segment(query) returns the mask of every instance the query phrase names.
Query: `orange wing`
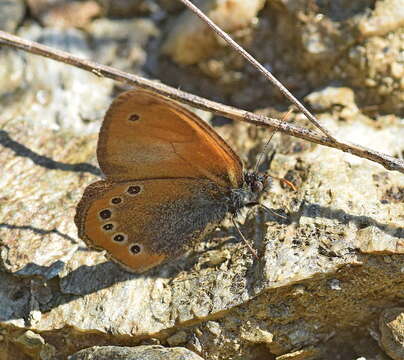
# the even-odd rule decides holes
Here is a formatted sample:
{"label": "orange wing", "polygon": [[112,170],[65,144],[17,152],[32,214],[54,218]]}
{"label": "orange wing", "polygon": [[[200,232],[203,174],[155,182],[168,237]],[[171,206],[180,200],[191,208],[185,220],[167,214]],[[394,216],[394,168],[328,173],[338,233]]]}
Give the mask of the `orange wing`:
{"label": "orange wing", "polygon": [[81,238],[91,247],[107,250],[109,257],[133,272],[140,273],[158,265],[167,259],[172,259],[184,252],[187,247],[202,237],[223,219],[228,209],[226,203],[228,191],[206,179],[153,179],[151,180],[139,180],[120,183],[113,183],[106,181],[98,181],[87,187],[82,199],[78,205],[75,220]]}
{"label": "orange wing", "polygon": [[138,179],[167,178],[203,178],[208,179],[222,186],[237,188],[241,186],[243,181],[243,173],[242,164],[239,158],[220,136],[208,125],[190,111],[170,100],[143,90],[134,90],[123,93],[113,101],[105,117],[100,133],[97,152],[98,160],[101,168],[107,178],[113,181],[124,181]]}

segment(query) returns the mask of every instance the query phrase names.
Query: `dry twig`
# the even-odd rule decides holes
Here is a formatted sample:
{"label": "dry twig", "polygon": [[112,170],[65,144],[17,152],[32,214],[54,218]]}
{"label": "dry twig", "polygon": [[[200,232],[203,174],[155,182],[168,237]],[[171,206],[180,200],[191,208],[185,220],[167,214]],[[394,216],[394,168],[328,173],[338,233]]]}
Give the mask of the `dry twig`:
{"label": "dry twig", "polygon": [[142,77],[124,72],[89,60],[83,59],[66,52],[43,45],[32,41],[26,40],[2,31],[0,31],[0,44],[11,46],[35,54],[56,60],[91,72],[99,76],[103,76],[114,80],[150,90],[180,102],[188,104],[197,108],[230,118],[239,121],[243,121],[254,124],[258,126],[268,127],[292,136],[307,140],[311,142],[330,147],[367,159],[380,164],[389,170],[393,170],[404,173],[404,161],[380,152],[350,143],[339,141],[334,141],[328,137],[320,135],[313,131],[295,126],[279,120],[256,114],[243,110],[208,100],[194,95]]}
{"label": "dry twig", "polygon": [[179,0],[183,3],[203,21],[217,34],[225,40],[234,50],[248,61],[266,78],[279,89],[281,93],[293,103],[309,120],[329,138],[335,141],[335,139],[326,128],[320,124],[318,120],[303,104],[299,102],[279,80],[250,54],[236,42],[225,32],[220,28],[198,8],[188,0]]}

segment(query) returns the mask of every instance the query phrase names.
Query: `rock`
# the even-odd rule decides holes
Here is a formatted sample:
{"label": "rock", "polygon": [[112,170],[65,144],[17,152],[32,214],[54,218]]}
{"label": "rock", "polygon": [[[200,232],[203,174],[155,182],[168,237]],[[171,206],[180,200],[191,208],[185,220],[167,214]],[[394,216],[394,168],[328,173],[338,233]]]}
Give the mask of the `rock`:
{"label": "rock", "polygon": [[28,330],[16,339],[15,342],[21,346],[24,350],[27,355],[30,355],[41,360],[50,360],[54,358],[55,354],[55,348],[51,345],[47,344],[43,338],[40,335]]}
{"label": "rock", "polygon": [[181,345],[186,343],[187,339],[187,333],[184,331],[180,331],[176,333],[167,338],[167,342],[171,347]]}
{"label": "rock", "polygon": [[403,4],[401,0],[387,0],[383,1],[377,1],[375,4],[375,8],[370,15],[361,21],[359,25],[359,29],[362,36],[367,37],[387,34],[389,32],[404,26],[404,9]]}
{"label": "rock", "polygon": [[44,339],[38,334],[33,333],[35,332],[29,331],[27,331],[15,340],[22,345],[31,348],[38,348],[42,347],[45,343]]}
{"label": "rock", "polygon": [[256,324],[251,325],[248,321],[247,324],[243,324],[243,328],[240,335],[242,339],[254,343],[260,343],[269,344],[273,342],[273,334],[270,332],[264,329],[262,329]]}
{"label": "rock", "polygon": [[330,86],[317,92],[313,92],[309,95],[304,98],[316,111],[323,111],[332,110],[334,106],[343,107],[343,109],[338,109],[338,114],[343,118],[348,119],[353,117],[359,113],[359,110],[355,102],[354,93],[351,88],[337,87]]}
{"label": "rock", "polygon": [[380,229],[376,226],[368,226],[364,228],[359,230],[357,234],[358,245],[360,249],[363,253],[384,254],[404,254],[404,242],[393,235],[397,230],[393,228],[391,229],[392,233],[390,236],[387,232],[386,236],[380,236]]}
{"label": "rock", "polygon": [[[403,232],[403,176],[367,160],[278,133],[273,138],[261,165],[262,170],[290,180],[297,186],[297,192],[275,180],[270,193],[263,197],[263,204],[285,218],[259,208],[246,209],[238,219],[240,229],[259,253],[259,260],[249,253],[229,218],[186,255],[142,275],[130,274],[107,260],[104,253],[89,250],[78,237],[73,221],[75,207],[85,187],[102,176],[95,158],[97,129],[111,98],[124,87],[110,81],[52,61],[2,47],[0,53],[0,220],[0,339],[0,354],[12,359],[27,360],[34,356],[62,360],[82,349],[102,344],[180,343],[209,360],[234,358],[248,360],[272,358],[289,359],[383,358],[384,354],[368,330],[379,317],[379,309],[397,307],[404,291],[402,250]],[[248,33],[252,52],[279,76],[299,98],[306,96],[317,109],[319,120],[339,138],[358,143],[399,157],[404,152],[400,108],[402,30],[396,29],[381,37],[356,38],[358,22],[363,20],[371,1],[344,2],[316,2],[318,9],[314,10],[304,1],[267,2],[256,22],[232,33],[238,38]],[[158,56],[163,34],[158,29],[175,20],[177,13],[151,13],[149,18],[125,20],[94,19],[82,29],[59,30],[40,27],[28,19],[22,21],[18,32],[21,36],[65,49],[75,54],[166,81],[169,76],[172,83],[251,110],[265,105],[261,113],[282,115],[285,104],[259,76],[228,50],[211,53],[195,67],[178,67]],[[252,168],[270,135],[268,130],[242,124],[228,124],[215,128],[233,147],[248,167]],[[302,44],[302,25],[312,26],[313,38],[321,38],[313,52]],[[33,350],[17,340],[29,330],[46,342]],[[308,127],[303,115],[291,115],[287,121]],[[210,67],[215,79],[209,85],[202,66]],[[327,49],[337,49],[328,58]],[[166,61],[172,68],[160,67]]]}
{"label": "rock", "polygon": [[21,22],[24,16],[25,9],[25,5],[23,0],[0,0],[0,30],[7,32],[14,33],[18,26]]}
{"label": "rock", "polygon": [[220,323],[213,321],[207,321],[205,325],[206,325],[206,327],[213,335],[218,336],[221,334],[222,329]]}
{"label": "rock", "polygon": [[157,36],[159,32],[155,25],[149,19],[121,20],[103,18],[94,21],[86,28],[91,36],[94,47],[94,56],[98,62],[131,72],[135,71],[140,74],[147,59],[147,56],[144,49],[151,38]]}
{"label": "rock", "polygon": [[379,328],[381,333],[380,344],[383,348],[388,356],[395,360],[400,360],[404,359],[404,308],[399,308],[397,307],[384,310],[381,315],[379,321]]}
{"label": "rock", "polygon": [[331,289],[336,291],[340,291],[341,289],[341,282],[337,279],[333,279],[329,280],[328,284],[330,288]]}
{"label": "rock", "polygon": [[111,359],[134,360],[203,360],[201,357],[186,349],[182,348],[163,348],[165,347],[155,345],[155,346],[122,347],[114,346],[95,347],[82,350],[68,358],[70,360],[109,360]]}
{"label": "rock", "polygon": [[[378,230],[373,240],[380,244],[400,243],[402,237],[399,216],[402,212],[402,202],[396,201],[390,190],[400,186],[401,174],[385,171],[366,160],[316,146],[294,154],[273,156],[273,169],[280,177],[286,169],[302,180],[297,193],[276,184],[263,204],[274,209],[283,209],[292,222],[285,221],[257,209],[240,218],[240,229],[259,251],[261,260],[254,260],[229,222],[214,232],[189,255],[142,275],[129,274],[105,259],[102,253],[88,250],[77,237],[73,221],[74,209],[84,187],[97,178],[97,169],[94,165],[95,135],[76,135],[67,127],[57,131],[17,118],[2,125],[0,166],[7,171],[1,179],[2,199],[8,199],[1,208],[3,245],[0,254],[6,273],[1,273],[0,303],[5,304],[0,317],[2,322],[24,330],[28,318],[32,332],[58,334],[60,329],[80,329],[80,341],[74,331],[68,334],[73,343],[95,345],[98,338],[90,337],[94,332],[113,340],[123,336],[146,338],[184,327],[191,323],[198,327],[215,317],[221,320],[207,324],[200,335],[191,328],[180,341],[213,354],[249,355],[248,346],[259,343],[268,347],[266,351],[279,355],[296,351],[317,338],[318,325],[326,335],[338,323],[346,329],[352,321],[363,322],[374,307],[394,300],[403,289],[399,282],[391,286],[391,280],[400,278],[402,263],[397,247],[384,245],[389,250],[383,252],[391,261],[378,260],[377,251],[369,251],[369,238],[363,231],[372,227]],[[401,149],[401,130],[394,122],[382,129],[375,129],[366,123],[358,124],[349,122],[338,128],[337,137],[356,136],[357,141],[378,149]],[[219,246],[228,252],[229,258],[219,266],[206,262],[206,257],[198,254],[216,250]],[[247,323],[253,318],[259,318],[261,324],[240,330],[240,323]],[[58,349],[57,353],[63,356],[73,353],[74,347]],[[370,304],[365,301],[374,290],[380,296]],[[221,351],[215,344],[220,342],[227,343]],[[356,277],[361,278],[361,287],[352,281]],[[393,200],[383,204],[380,199],[387,199],[386,194]],[[321,294],[313,303],[312,292]],[[38,282],[29,281],[32,276],[39,276]],[[305,321],[297,321],[295,313],[299,314]],[[29,278],[23,282],[18,277],[22,275]],[[282,135],[275,140],[284,143]]]}
{"label": "rock", "polygon": [[211,251],[210,251],[206,254],[202,255],[209,267],[210,266],[215,266],[223,264],[231,258],[231,253],[227,250],[222,251],[220,250],[213,250]]}
{"label": "rock", "polygon": [[[320,353],[317,349],[313,347],[310,347],[305,349],[294,351],[290,353],[282,355],[276,357],[275,360],[311,360],[318,359],[320,355]],[[357,359],[355,360],[359,360],[361,359]],[[361,360],[365,360],[367,359],[363,359]]]}
{"label": "rock", "polygon": [[98,0],[102,5],[107,16],[115,18],[128,18],[153,13],[159,10],[159,6],[154,1],[144,0]]}
{"label": "rock", "polygon": [[[66,185],[71,183],[73,193],[77,177],[72,175],[77,171],[89,172],[99,176],[100,172],[95,166],[83,163],[83,154],[73,154],[69,150],[81,141],[74,135],[74,131],[91,133],[99,127],[94,122],[105,109],[109,102],[112,82],[75,68],[57,62],[32,55],[2,52],[0,56],[6,58],[4,73],[13,75],[3,77],[2,98],[6,107],[2,114],[2,124],[9,123],[10,128],[3,126],[0,135],[1,145],[7,149],[1,153],[1,162],[16,156],[17,161],[11,166],[7,164],[3,169],[8,169],[2,179],[2,185],[10,189],[16,186],[21,189],[20,195],[26,206],[22,206],[15,194],[3,193],[2,198],[7,200],[7,206],[1,206],[2,227],[6,229],[6,234],[2,237],[3,243],[2,254],[7,271],[17,272],[21,275],[39,275],[49,279],[57,275],[63,267],[63,262],[70,258],[77,248],[76,231],[70,227],[70,220],[66,223],[64,219],[66,215],[73,216],[75,209],[66,204]],[[76,30],[63,31],[55,30],[42,31],[35,25],[21,30],[21,36],[41,41],[49,45],[62,46],[77,54],[88,54],[88,48],[81,33]],[[44,199],[41,209],[32,210],[38,196]],[[55,130],[65,129],[66,133],[54,139]],[[20,172],[21,177],[15,178],[12,171]],[[49,171],[53,173],[50,177],[44,174]],[[99,87],[97,92],[92,90],[94,86]],[[28,170],[34,164],[35,171]],[[59,211],[51,212],[51,208]]]}
{"label": "rock", "polygon": [[[194,64],[211,55],[219,45],[217,38],[202,21],[187,9],[176,21],[176,23],[170,32],[162,48],[163,53],[167,54],[173,58],[173,60],[181,64]],[[231,33],[244,28],[251,24],[251,23],[263,6],[265,2],[262,0],[251,0],[247,2],[240,0],[227,0],[223,1],[209,0],[201,8],[210,19],[226,32]]]}
{"label": "rock", "polygon": [[404,83],[403,78],[397,78],[397,75],[401,73],[401,67],[404,66],[404,61],[399,57],[402,50],[402,39],[404,32],[404,28],[402,27],[397,30],[380,37],[375,36],[357,44],[350,49],[348,56],[341,64],[347,77],[352,78],[351,83],[359,89],[356,92],[356,98],[362,103],[377,104],[384,109],[386,109],[387,113],[392,112],[400,113],[404,108]]}
{"label": "rock", "polygon": [[[237,30],[233,35],[245,47],[252,50],[253,55],[282,79],[285,85],[301,96],[305,96],[314,89],[336,86],[355,89],[355,102],[372,114],[380,106],[385,113],[401,114],[404,107],[404,77],[399,75],[403,72],[404,63],[401,58],[403,27],[396,23],[391,31],[379,36],[364,37],[358,29],[372,11],[375,1],[365,0],[360,2],[321,2],[293,1],[267,2],[265,8],[257,13],[257,20],[244,27],[239,38]],[[205,96],[225,100],[236,106],[254,109],[271,106],[278,109],[280,102],[286,106],[286,100],[264,80],[260,74],[238,56],[229,51],[217,51],[218,47],[215,36],[205,36],[202,40],[192,37],[193,32],[188,30],[197,28],[197,19],[188,13],[189,29],[182,20],[178,27],[184,26],[187,31],[170,34],[162,49],[181,64],[197,64],[198,71],[193,67],[184,75],[183,68],[160,61],[157,74],[161,80]],[[389,7],[378,5],[386,2],[377,2],[378,14],[386,19],[391,18]],[[354,110],[346,108],[347,113]],[[401,9],[395,13],[402,13]]]}
{"label": "rock", "polygon": [[91,22],[92,19],[100,15],[101,15],[101,8],[97,2],[92,0],[88,1],[45,0],[27,0],[29,8],[33,16],[35,17],[45,26],[61,28],[80,27],[84,27]]}
{"label": "rock", "polygon": [[[7,111],[3,113],[3,121],[13,120],[17,121],[22,118],[28,119],[38,125],[54,130],[68,128],[74,131],[94,132],[99,126],[93,122],[101,117],[110,99],[110,93],[113,85],[112,81],[56,61],[29,54],[17,54],[15,62],[11,61],[6,62],[7,67],[4,71],[15,75],[5,77],[12,84],[2,83],[7,87],[0,89],[0,95],[6,95]],[[75,29],[62,30],[54,29],[47,29],[43,30],[38,26],[32,24],[20,29],[19,35],[25,38],[36,41],[71,52],[78,56],[86,57],[90,56],[90,49],[84,33]],[[99,87],[98,91],[91,90],[92,86]],[[81,102],[84,97],[86,102]]]}

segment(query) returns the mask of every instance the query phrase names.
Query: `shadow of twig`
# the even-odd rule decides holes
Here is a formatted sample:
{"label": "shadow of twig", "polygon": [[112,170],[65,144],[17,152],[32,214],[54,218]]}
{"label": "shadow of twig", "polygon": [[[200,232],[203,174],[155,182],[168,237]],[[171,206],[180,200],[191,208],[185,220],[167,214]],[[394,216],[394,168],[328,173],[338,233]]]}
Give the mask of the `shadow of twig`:
{"label": "shadow of twig", "polygon": [[98,176],[102,175],[101,171],[96,167],[90,164],[86,163],[69,164],[57,161],[54,160],[46,156],[38,154],[21,144],[12,139],[6,131],[0,129],[0,144],[14,151],[17,156],[26,157],[32,160],[34,164],[44,167],[51,170],[57,170],[79,172],[86,172]]}
{"label": "shadow of twig", "polygon": [[298,212],[298,217],[303,216],[314,218],[326,218],[332,220],[337,220],[342,224],[355,223],[359,229],[364,228],[371,226],[375,226],[380,230],[390,235],[400,238],[404,238],[404,228],[396,226],[389,224],[382,223],[376,220],[369,216],[361,215],[352,215],[347,213],[343,210],[339,209],[334,209],[327,207],[322,206],[318,204],[310,203],[303,201]]}
{"label": "shadow of twig", "polygon": [[33,232],[37,234],[44,235],[55,234],[65,239],[70,241],[71,243],[75,244],[79,243],[75,239],[66,234],[61,233],[60,231],[56,229],[48,230],[38,228],[28,225],[16,225],[4,223],[0,223],[0,229],[5,228],[5,229],[14,230],[27,230]]}

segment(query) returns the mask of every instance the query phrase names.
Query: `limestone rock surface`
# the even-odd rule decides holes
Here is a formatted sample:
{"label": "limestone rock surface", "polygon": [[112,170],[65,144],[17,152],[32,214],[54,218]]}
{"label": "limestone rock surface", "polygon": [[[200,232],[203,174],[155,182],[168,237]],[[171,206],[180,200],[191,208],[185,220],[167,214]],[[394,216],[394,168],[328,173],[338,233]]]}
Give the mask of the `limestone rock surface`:
{"label": "limestone rock surface", "polygon": [[180,348],[172,348],[168,349],[160,346],[140,346],[132,348],[128,347],[105,346],[107,347],[95,347],[82,350],[68,358],[70,360],[108,360],[112,359],[117,360],[203,360],[201,357],[186,349]]}
{"label": "limestone rock surface", "polygon": [[[259,253],[259,260],[251,255],[229,218],[186,255],[142,275],[133,275],[107,260],[104,253],[89,250],[79,238],[73,220],[75,208],[86,185],[102,177],[95,155],[98,126],[112,98],[126,87],[93,74],[1,46],[0,51],[0,317],[0,360],[61,359],[111,351],[120,355],[140,350],[139,345],[161,345],[165,349],[153,347],[162,354],[173,354],[169,348],[181,346],[180,354],[206,360],[313,359],[382,359],[400,354],[401,318],[394,311],[401,306],[404,290],[404,176],[358,157],[276,133],[259,169],[294,183],[296,191],[275,180],[272,190],[261,200],[273,213],[258,207],[244,210],[237,220],[241,231]],[[401,158],[404,150],[401,64],[402,30],[396,23],[386,32],[357,37],[360,24],[381,13],[383,4],[365,1],[332,3],[301,1],[257,2],[239,37],[263,63],[271,68],[299,98],[306,99],[321,121],[337,137]],[[29,11],[9,29],[21,36],[139,74],[145,75],[205,96],[281,118],[287,104],[241,60],[228,49],[211,50],[193,66],[180,66],[168,57],[160,57],[170,25],[180,19],[183,9],[164,5],[162,0],[132,18],[90,18],[84,27],[59,28],[40,25]],[[269,137],[268,130],[207,117],[238,154],[248,168],[253,168]],[[311,126],[302,115],[294,113],[286,120],[301,126]]]}

